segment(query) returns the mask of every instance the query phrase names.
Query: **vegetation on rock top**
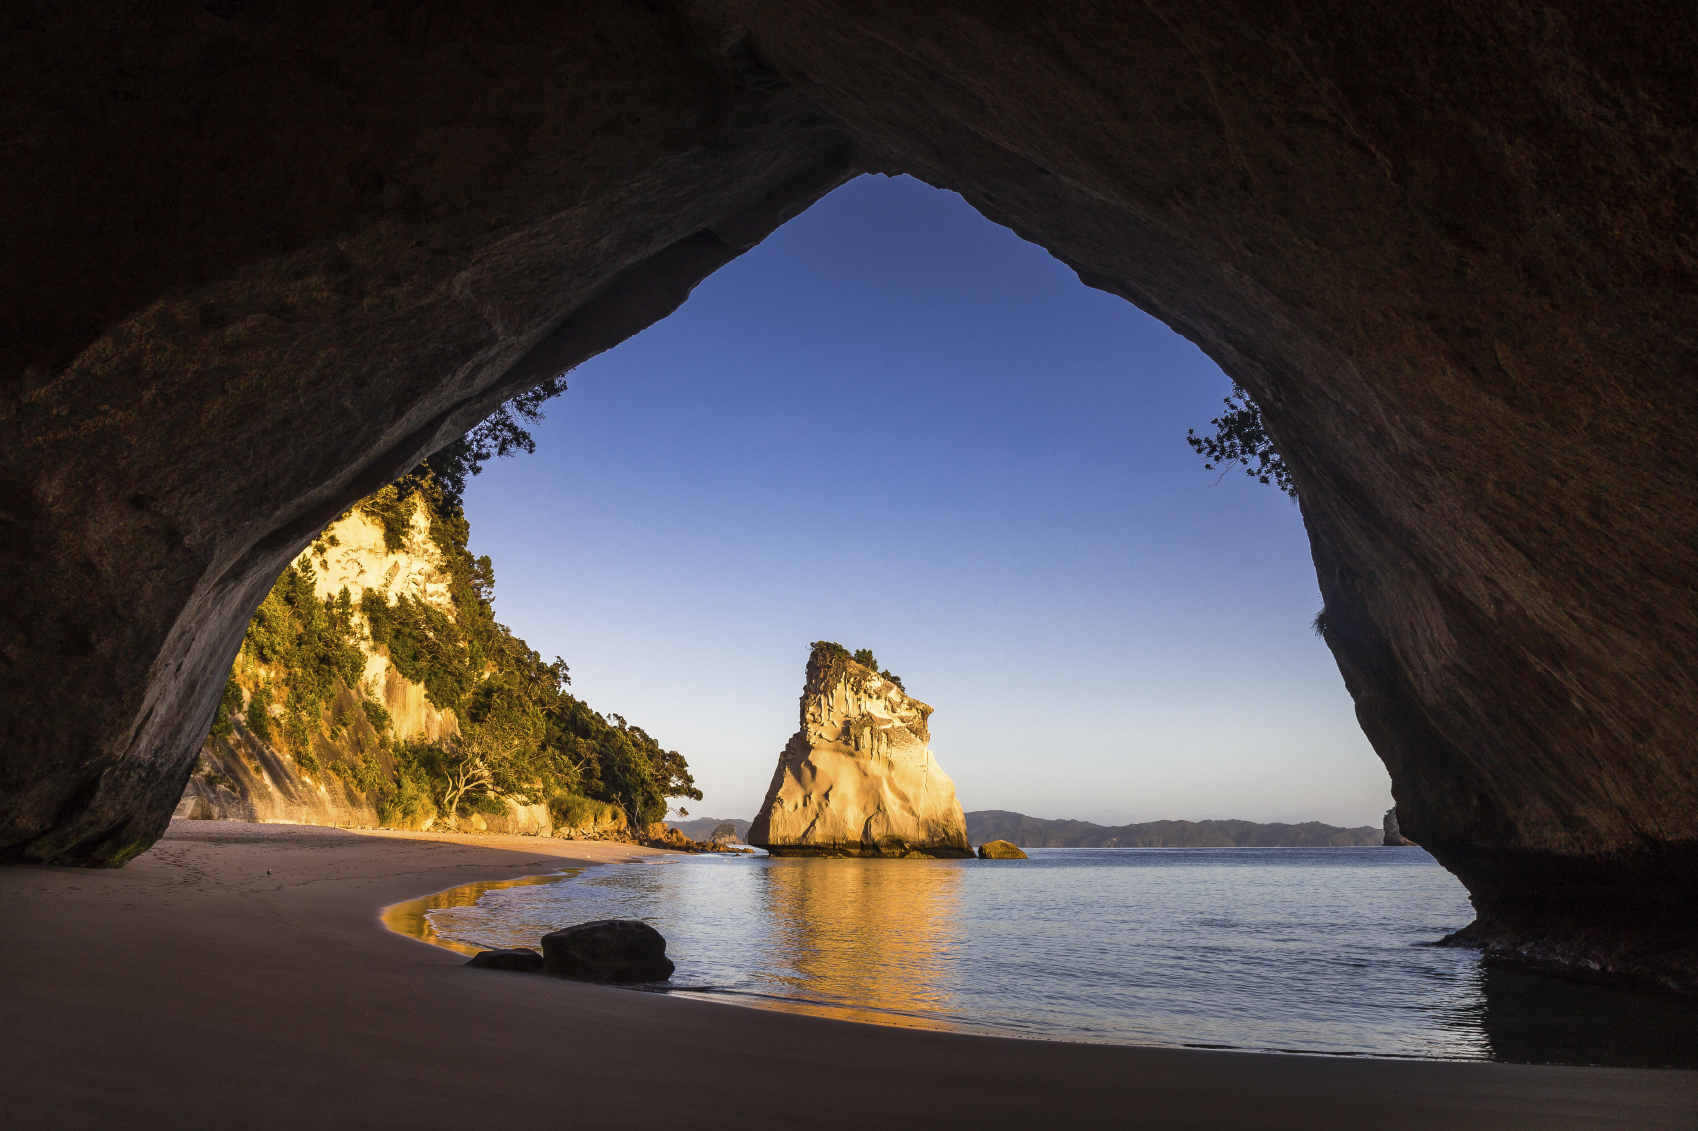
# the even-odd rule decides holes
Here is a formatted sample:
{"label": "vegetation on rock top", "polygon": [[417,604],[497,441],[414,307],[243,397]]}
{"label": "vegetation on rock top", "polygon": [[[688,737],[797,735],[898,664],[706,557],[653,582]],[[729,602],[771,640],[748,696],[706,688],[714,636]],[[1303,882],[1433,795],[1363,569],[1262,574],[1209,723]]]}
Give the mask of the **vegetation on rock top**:
{"label": "vegetation on rock top", "polygon": [[859,649],[852,653],[842,645],[828,641],[817,641],[810,644],[810,650],[819,660],[822,667],[827,668],[835,664],[853,662],[871,670],[892,683],[905,693],[905,686],[900,678],[887,670],[880,670],[873,653],[870,649]]}

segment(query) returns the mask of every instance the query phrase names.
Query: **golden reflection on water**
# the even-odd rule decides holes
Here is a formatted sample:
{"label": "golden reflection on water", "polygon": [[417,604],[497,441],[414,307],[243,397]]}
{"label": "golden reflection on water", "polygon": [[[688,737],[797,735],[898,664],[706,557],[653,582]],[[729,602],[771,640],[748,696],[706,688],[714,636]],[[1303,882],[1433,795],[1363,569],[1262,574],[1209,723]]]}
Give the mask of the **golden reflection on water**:
{"label": "golden reflection on water", "polygon": [[956,977],[952,960],[961,951],[965,872],[958,861],[785,858],[772,860],[761,870],[759,891],[775,934],[763,943],[777,961],[770,963],[784,994],[799,999],[761,998],[755,1002],[768,1007],[906,1027],[953,1028],[937,1016],[950,1008]]}
{"label": "golden reflection on water", "polygon": [[471,956],[487,948],[443,936],[436,931],[428,915],[430,911],[449,908],[472,907],[485,894],[492,891],[554,883],[579,875],[584,869],[573,868],[551,874],[531,876],[501,881],[482,881],[460,885],[428,896],[395,904],[384,908],[380,920],[390,930],[426,943]]}

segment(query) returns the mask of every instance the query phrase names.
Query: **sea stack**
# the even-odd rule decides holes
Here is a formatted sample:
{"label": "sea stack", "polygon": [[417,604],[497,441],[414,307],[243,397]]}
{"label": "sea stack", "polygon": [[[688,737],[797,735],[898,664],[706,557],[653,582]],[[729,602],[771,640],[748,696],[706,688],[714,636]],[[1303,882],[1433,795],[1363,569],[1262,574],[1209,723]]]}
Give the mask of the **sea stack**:
{"label": "sea stack", "polygon": [[1395,806],[1386,811],[1383,820],[1383,846],[1410,846],[1414,843],[1402,836],[1397,818],[1397,811]]}
{"label": "sea stack", "polygon": [[965,821],[953,784],[928,749],[928,719],[934,708],[908,696],[895,678],[856,661],[843,647],[822,641],[813,646],[800,703],[800,728],[783,750],[763,807],[748,830],[747,841],[776,855],[970,858]]}

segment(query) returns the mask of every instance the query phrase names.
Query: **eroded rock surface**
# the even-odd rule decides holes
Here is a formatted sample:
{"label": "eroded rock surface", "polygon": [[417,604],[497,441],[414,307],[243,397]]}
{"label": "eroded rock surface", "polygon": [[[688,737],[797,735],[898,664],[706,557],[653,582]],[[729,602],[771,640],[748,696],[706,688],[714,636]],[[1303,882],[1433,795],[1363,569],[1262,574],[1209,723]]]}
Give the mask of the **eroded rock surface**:
{"label": "eroded rock surface", "polygon": [[1666,5],[1558,0],[1408,6],[1159,1],[1137,5],[698,0],[675,7],[605,3],[440,7],[31,4],[8,23],[0,275],[0,851],[9,859],[118,864],[157,837],[188,777],[244,624],[278,572],[329,519],[516,393],[666,315],[694,284],[855,169],[910,173],[945,188],[1189,337],[1253,394],[1296,479],[1326,607],[1326,634],[1370,740],[1390,771],[1402,828],[1467,883],[1487,933],[1571,940],[1548,951],[1610,962],[1610,942],[1655,934],[1698,972],[1698,590],[1698,388],[1698,132],[1692,128],[1694,16]]}
{"label": "eroded rock surface", "polygon": [[928,748],[931,707],[908,696],[896,683],[823,643],[810,654],[801,702],[801,727],[784,748],[761,810],[749,828],[748,842],[777,855],[970,857],[964,817],[951,781]]}

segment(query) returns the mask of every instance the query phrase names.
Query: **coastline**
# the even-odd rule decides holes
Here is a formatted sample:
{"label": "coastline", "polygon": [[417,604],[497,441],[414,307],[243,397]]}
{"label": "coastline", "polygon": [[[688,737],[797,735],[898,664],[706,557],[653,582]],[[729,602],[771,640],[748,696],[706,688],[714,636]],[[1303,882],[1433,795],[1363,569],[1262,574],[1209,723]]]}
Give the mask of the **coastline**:
{"label": "coastline", "polygon": [[5,1017],[0,1082],[17,1127],[341,1126],[426,1128],[505,1122],[599,1121],[616,1126],[732,1118],[745,1127],[814,1127],[1047,1125],[1061,1119],[1109,1118],[1157,1127],[1309,1127],[1360,1121],[1380,1128],[1690,1127],[1698,1118],[1698,1072],[1325,1057],[1064,1043],[881,1026],[466,968],[463,956],[385,929],[381,909],[475,881],[496,881],[664,854],[623,843],[175,821],[166,838],[122,870],[86,870],[45,866],[0,868],[0,895],[9,911],[0,938],[0,1007]]}

